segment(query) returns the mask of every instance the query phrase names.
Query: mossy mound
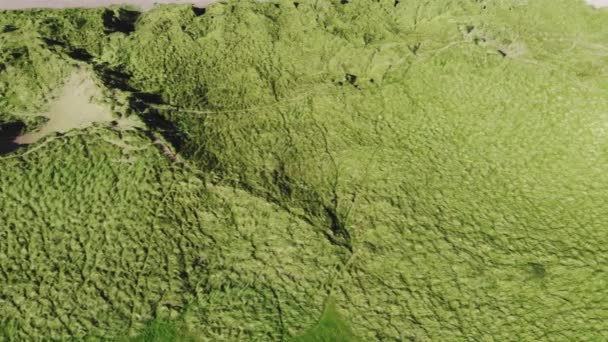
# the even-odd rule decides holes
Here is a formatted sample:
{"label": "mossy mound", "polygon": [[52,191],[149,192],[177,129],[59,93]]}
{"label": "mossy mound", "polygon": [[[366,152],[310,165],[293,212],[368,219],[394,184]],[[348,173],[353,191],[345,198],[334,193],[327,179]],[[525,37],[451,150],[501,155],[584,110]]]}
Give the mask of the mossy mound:
{"label": "mossy mound", "polygon": [[[100,10],[65,13],[83,26],[82,34],[51,38],[65,43],[53,53],[64,61],[74,60],[73,49],[86,50],[87,59],[107,86],[129,94],[128,110],[145,118],[161,119],[179,133],[178,151],[187,164],[171,164],[154,145],[144,148],[129,165],[109,163],[120,151],[91,134],[46,146],[26,157],[6,160],[0,180],[3,192],[18,194],[0,206],[0,220],[14,223],[1,233],[20,236],[26,246],[6,254],[6,265],[28,265],[6,274],[4,281],[17,289],[8,300],[32,306],[30,317],[16,309],[9,313],[22,327],[19,334],[51,332],[53,336],[117,335],[126,329],[134,332],[157,313],[160,330],[174,334],[162,321],[174,318],[203,340],[358,339],[365,340],[486,340],[599,339],[606,333],[602,245],[608,242],[604,227],[608,226],[608,141],[606,136],[608,48],[607,14],[575,1],[450,1],[426,4],[410,1],[353,1],[231,1],[210,6],[203,14],[189,6],[162,6],[141,15]],[[86,323],[87,315],[72,301],[40,303],[36,281],[42,274],[60,278],[47,288],[91,301],[108,318],[99,327]],[[92,264],[85,248],[89,240],[112,266]],[[56,255],[42,248],[56,234],[65,234]],[[51,32],[43,19],[32,25],[32,32]],[[59,318],[40,325],[44,309]],[[75,202],[80,210],[77,222],[68,221]],[[123,273],[125,288],[109,281]],[[147,145],[144,135],[135,137],[138,146]],[[26,187],[40,189],[41,196],[32,196]],[[104,243],[103,234],[114,237],[115,243]],[[113,309],[103,303],[108,300],[121,303]],[[13,19],[16,23],[30,15],[24,12]],[[101,274],[96,280],[80,270]],[[115,133],[101,128],[104,138]],[[67,280],[80,279],[72,289]],[[25,211],[16,216],[8,207]]]}
{"label": "mossy mound", "polygon": [[16,324],[20,338],[83,336],[118,337],[138,329],[142,323],[154,317],[173,318],[181,317],[201,338],[279,338],[283,335],[292,335],[314,324],[321,313],[328,290],[327,284],[339,262],[337,251],[314,228],[277,207],[242,191],[225,187],[207,187],[197,175],[174,166],[146,138],[135,133],[123,133],[122,138],[107,129],[99,128],[48,140],[30,153],[1,160],[0,187],[3,197],[0,213],[2,244],[0,258],[3,285],[1,292],[3,318]]}

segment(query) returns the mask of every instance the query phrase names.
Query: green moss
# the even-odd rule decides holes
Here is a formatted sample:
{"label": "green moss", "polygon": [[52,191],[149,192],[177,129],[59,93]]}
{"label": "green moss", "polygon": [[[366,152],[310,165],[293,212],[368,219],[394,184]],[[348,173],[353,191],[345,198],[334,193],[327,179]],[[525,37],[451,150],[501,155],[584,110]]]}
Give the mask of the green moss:
{"label": "green moss", "polygon": [[138,336],[128,340],[132,342],[169,342],[178,341],[182,342],[191,341],[196,341],[196,339],[190,336],[174,321],[166,321],[157,319],[148,323],[143,330]]}
{"label": "green moss", "polygon": [[[78,47],[88,52],[99,76],[110,89],[120,88],[126,94],[122,106],[145,118],[157,113],[177,128],[183,141],[179,151],[188,167],[172,165],[142,133],[128,133],[126,139],[142,151],[129,153],[105,140],[121,140],[119,135],[102,127],[31,147],[31,152],[1,160],[0,189],[9,196],[0,203],[0,251],[0,316],[15,321],[19,338],[136,335],[152,317],[180,318],[183,328],[204,340],[352,339],[371,340],[484,340],[601,339],[605,331],[603,264],[607,205],[606,74],[607,12],[595,11],[578,1],[483,1],[463,0],[423,4],[412,1],[322,1],[228,2],[215,4],[200,16],[188,6],[163,6],[141,15],[132,33],[105,32],[102,10],[6,14],[1,20],[20,29],[1,34],[3,63],[12,67],[0,72],[0,120],[19,111],[32,112],[45,105],[45,95],[75,63],[69,52]],[[170,335],[180,330],[160,321],[148,326],[148,333],[161,330]],[[67,44],[54,50],[42,43],[46,36]],[[330,296],[342,314],[330,307],[321,311]],[[15,60],[14,51],[28,51]]]}
{"label": "green moss", "polygon": [[70,67],[66,62],[48,50],[40,47],[43,43],[31,30],[23,29],[13,32],[0,34],[0,111],[2,116],[16,115],[23,113],[30,113],[42,110],[50,92],[62,82]]}
{"label": "green moss", "polygon": [[11,320],[7,320],[3,319],[5,320],[0,321],[0,340],[8,342],[18,341],[18,331],[19,329],[15,321]]}
{"label": "green moss", "polygon": [[[234,338],[273,339],[299,331],[312,324],[320,314],[325,295],[324,287],[339,262],[336,251],[312,226],[268,203],[239,190],[225,187],[207,188],[197,172],[172,164],[143,134],[124,132],[120,134],[105,128],[100,127],[48,139],[27,151],[1,158],[0,190],[5,196],[0,204],[1,240],[0,253],[2,317],[18,324],[15,333],[18,339],[85,337],[117,338],[136,334],[152,316],[173,320],[181,314],[185,328],[203,339],[228,340]],[[153,323],[146,335],[165,327],[164,323]]]}

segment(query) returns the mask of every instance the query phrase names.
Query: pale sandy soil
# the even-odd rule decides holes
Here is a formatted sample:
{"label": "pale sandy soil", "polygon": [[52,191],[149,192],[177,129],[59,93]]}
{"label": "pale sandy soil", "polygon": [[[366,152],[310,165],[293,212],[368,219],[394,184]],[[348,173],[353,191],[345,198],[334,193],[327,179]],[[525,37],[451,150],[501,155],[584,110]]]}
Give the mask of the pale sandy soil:
{"label": "pale sandy soil", "polygon": [[78,69],[67,81],[58,96],[50,105],[48,113],[40,114],[50,119],[39,130],[17,137],[14,143],[21,144],[31,144],[36,142],[42,138],[56,132],[63,133],[67,132],[73,129],[82,129],[90,126],[95,123],[106,123],[110,122],[114,119],[109,109],[95,102],[95,99],[100,99],[100,91],[85,69]]}
{"label": "pale sandy soil", "polygon": [[0,9],[13,9],[36,8],[54,8],[77,7],[98,7],[123,4],[128,4],[140,7],[144,9],[151,9],[155,4],[168,3],[193,3],[195,6],[204,7],[219,0],[134,0],[0,0]]}
{"label": "pale sandy soil", "polygon": [[587,4],[588,3],[593,6],[597,8],[606,7],[608,7],[608,0],[587,0]]}

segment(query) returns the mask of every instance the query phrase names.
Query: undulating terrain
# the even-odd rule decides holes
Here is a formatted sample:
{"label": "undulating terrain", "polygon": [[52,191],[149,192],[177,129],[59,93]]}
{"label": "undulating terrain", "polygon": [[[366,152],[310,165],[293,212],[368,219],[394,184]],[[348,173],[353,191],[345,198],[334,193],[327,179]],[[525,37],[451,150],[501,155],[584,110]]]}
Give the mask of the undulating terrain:
{"label": "undulating terrain", "polygon": [[189,5],[158,6],[144,13],[133,7],[51,10],[0,11],[0,341],[79,339],[225,341],[598,341],[608,338],[608,75],[608,10],[594,8],[576,0],[458,0],[446,1],[376,0],[258,1],[219,2],[203,9]]}

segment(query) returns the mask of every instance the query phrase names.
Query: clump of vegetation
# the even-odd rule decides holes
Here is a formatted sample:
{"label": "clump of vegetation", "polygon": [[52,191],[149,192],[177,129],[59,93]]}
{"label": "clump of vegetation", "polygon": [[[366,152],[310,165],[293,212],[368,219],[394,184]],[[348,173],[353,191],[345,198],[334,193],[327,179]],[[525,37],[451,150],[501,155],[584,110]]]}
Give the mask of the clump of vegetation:
{"label": "clump of vegetation", "polygon": [[[44,94],[63,81],[75,62],[90,64],[106,87],[115,110],[140,115],[152,130],[181,142],[171,147],[186,160],[182,165],[167,159],[151,131],[116,132],[107,127],[97,127],[46,140],[1,160],[0,189],[8,195],[0,204],[0,242],[0,305],[3,316],[17,323],[12,331],[20,338],[136,335],[154,317],[180,318],[179,329],[164,321],[149,324],[143,336],[173,339],[183,329],[204,340],[353,340],[355,335],[362,340],[567,339],[598,339],[603,333],[604,308],[597,300],[605,292],[601,269],[607,257],[597,252],[608,239],[603,228],[608,224],[606,132],[606,14],[571,0],[522,2],[463,0],[422,4],[412,1],[231,1],[211,5],[204,13],[188,5],[162,6],[142,14],[115,9],[19,12],[4,15],[0,75],[0,122],[46,105]],[[321,309],[331,296],[344,319],[331,306]]]}

